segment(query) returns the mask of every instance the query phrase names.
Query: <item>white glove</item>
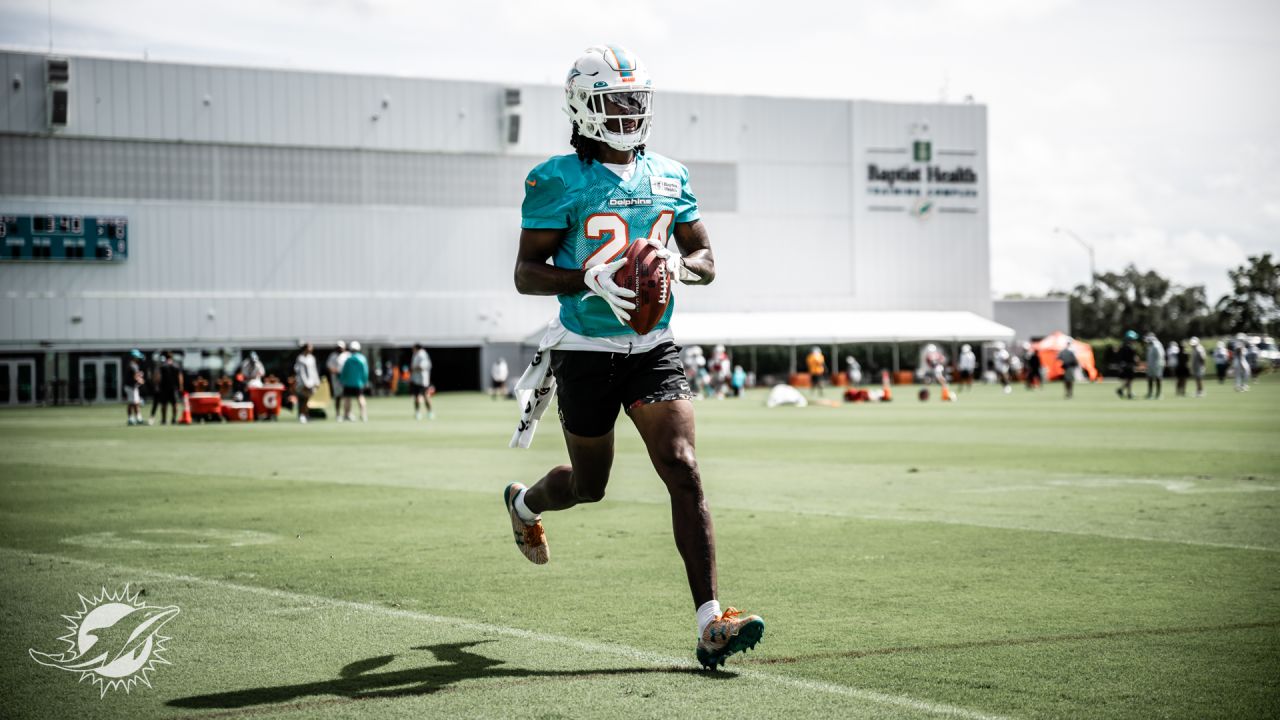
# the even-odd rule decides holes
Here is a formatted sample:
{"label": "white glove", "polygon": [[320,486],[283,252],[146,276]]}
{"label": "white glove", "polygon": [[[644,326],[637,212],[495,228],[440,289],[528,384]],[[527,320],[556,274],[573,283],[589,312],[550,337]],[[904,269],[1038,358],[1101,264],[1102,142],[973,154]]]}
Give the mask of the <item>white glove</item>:
{"label": "white glove", "polygon": [[620,322],[625,325],[629,323],[630,315],[625,311],[635,309],[635,304],[625,299],[635,297],[635,291],[619,286],[613,281],[612,276],[627,262],[627,258],[623,256],[611,262],[594,265],[586,270],[584,280],[589,292],[599,296],[603,299]]}
{"label": "white glove", "polygon": [[670,250],[660,242],[652,239],[644,240],[657,248],[659,257],[663,259],[667,266],[668,276],[686,284],[697,282],[701,280],[700,276],[688,269],[682,256]]}

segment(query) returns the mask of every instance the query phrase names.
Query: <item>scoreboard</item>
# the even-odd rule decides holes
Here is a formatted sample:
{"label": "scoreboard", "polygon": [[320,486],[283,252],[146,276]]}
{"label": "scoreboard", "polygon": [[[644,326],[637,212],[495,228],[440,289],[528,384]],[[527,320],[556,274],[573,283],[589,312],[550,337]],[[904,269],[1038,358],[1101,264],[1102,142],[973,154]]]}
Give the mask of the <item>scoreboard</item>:
{"label": "scoreboard", "polygon": [[89,217],[74,215],[0,215],[0,261],[31,261],[120,262],[128,259],[128,222],[126,217]]}

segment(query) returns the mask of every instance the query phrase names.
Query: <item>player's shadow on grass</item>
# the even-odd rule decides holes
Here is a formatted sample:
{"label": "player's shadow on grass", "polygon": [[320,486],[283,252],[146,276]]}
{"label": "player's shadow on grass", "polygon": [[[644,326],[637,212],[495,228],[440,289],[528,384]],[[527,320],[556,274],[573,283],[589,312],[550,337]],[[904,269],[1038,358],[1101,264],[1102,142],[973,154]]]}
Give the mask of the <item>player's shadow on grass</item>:
{"label": "player's shadow on grass", "polygon": [[354,700],[431,694],[450,689],[453,684],[466,680],[508,678],[514,683],[543,678],[582,678],[646,674],[697,674],[708,678],[725,679],[736,677],[732,672],[707,672],[687,667],[649,667],[570,670],[536,670],[503,666],[505,661],[487,657],[465,650],[487,640],[433,645],[412,648],[430,651],[441,664],[396,671],[373,672],[393,662],[395,655],[378,656],[350,663],[341,669],[337,679],[290,685],[257,688],[174,699],[166,703],[173,707],[208,709],[213,708],[226,709],[297,701],[311,697],[341,697]]}

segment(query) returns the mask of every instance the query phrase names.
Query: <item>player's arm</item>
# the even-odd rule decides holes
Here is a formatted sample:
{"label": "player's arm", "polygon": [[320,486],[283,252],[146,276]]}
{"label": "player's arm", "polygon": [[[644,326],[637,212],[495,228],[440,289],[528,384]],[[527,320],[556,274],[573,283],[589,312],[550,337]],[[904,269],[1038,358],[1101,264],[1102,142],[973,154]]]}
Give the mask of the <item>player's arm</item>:
{"label": "player's arm", "polygon": [[561,243],[567,231],[563,229],[525,229],[521,230],[518,252],[514,275],[515,287],[520,294],[533,295],[547,295],[574,294],[587,289],[584,271],[556,267],[547,263]]}
{"label": "player's arm", "polygon": [[675,223],[675,240],[683,256],[683,264],[699,279],[687,281],[687,284],[706,285],[711,283],[715,277],[714,259],[707,231],[701,219],[685,223]]}

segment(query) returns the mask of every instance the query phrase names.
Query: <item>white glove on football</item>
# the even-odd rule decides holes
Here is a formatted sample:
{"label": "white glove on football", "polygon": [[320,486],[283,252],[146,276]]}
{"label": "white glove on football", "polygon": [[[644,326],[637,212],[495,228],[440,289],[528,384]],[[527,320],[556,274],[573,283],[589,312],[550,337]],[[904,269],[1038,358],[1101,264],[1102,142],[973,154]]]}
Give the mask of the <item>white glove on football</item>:
{"label": "white glove on football", "polygon": [[625,311],[634,309],[636,305],[625,298],[635,298],[635,291],[619,286],[613,281],[612,276],[627,262],[627,258],[623,256],[611,262],[594,265],[586,270],[584,279],[586,286],[590,292],[603,298],[617,319],[625,325],[629,323],[630,315]]}
{"label": "white glove on football", "polygon": [[652,239],[645,240],[658,249],[657,255],[664,260],[667,266],[668,276],[686,284],[697,282],[701,280],[700,276],[688,269],[681,255],[670,250],[664,244]]}

